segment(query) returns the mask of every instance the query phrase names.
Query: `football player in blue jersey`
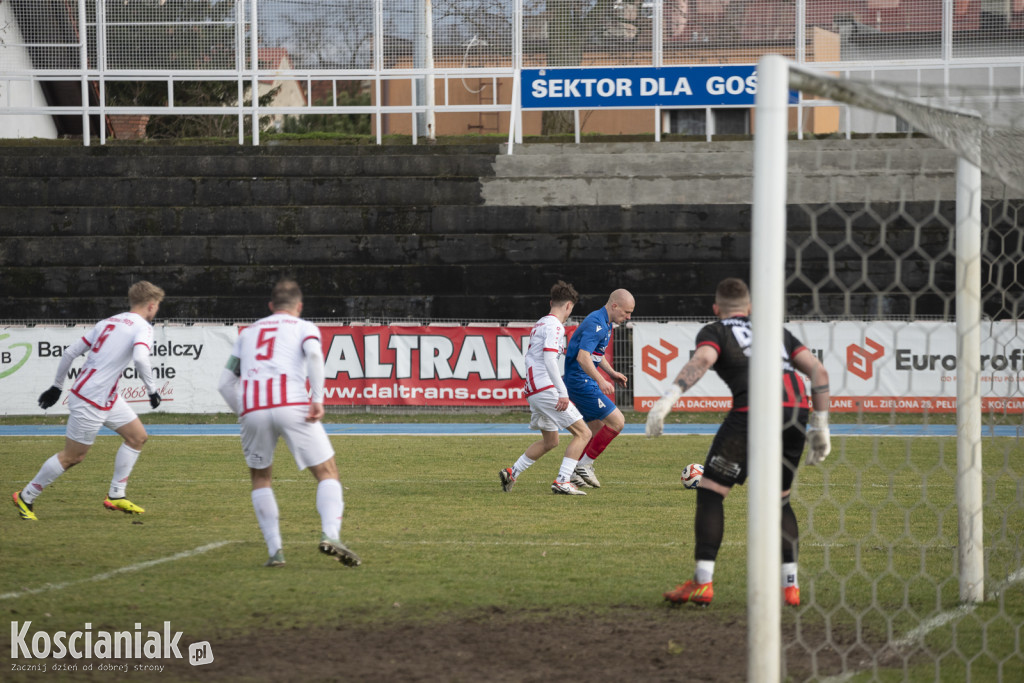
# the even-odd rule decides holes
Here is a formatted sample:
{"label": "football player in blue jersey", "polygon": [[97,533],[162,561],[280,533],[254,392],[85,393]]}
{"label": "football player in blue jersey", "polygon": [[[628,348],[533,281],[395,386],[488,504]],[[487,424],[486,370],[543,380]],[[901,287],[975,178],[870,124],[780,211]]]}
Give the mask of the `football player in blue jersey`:
{"label": "football player in blue jersey", "polygon": [[[620,325],[630,320],[635,307],[634,295],[624,289],[617,289],[611,293],[605,305],[586,316],[571,336],[566,353],[564,380],[569,396],[588,424],[593,435],[587,445],[574,473],[573,484],[600,488],[594,469],[594,461],[623,429],[626,420],[613,400],[615,383],[626,385],[627,377],[614,369],[605,355],[611,341],[613,325]],[[607,379],[598,369],[607,374]]]}

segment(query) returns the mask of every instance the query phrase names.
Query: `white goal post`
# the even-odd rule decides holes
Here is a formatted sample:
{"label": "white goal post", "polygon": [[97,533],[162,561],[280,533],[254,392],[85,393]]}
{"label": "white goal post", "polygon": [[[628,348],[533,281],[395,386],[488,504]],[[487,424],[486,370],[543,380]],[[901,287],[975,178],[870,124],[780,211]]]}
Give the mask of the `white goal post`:
{"label": "white goal post", "polygon": [[[1012,187],[1024,187],[1024,171],[1000,131],[989,127],[974,113],[928,106],[869,85],[817,73],[778,55],[763,56],[758,65],[752,220],[751,269],[752,323],[756,339],[782,339],[786,305],[787,188],[790,90],[796,90],[837,102],[896,116],[957,154],[955,252],[957,363],[957,447],[956,500],[959,532],[958,549],[960,602],[971,604],[984,600],[983,489],[981,450],[981,289],[982,247],[981,230],[982,170]],[[782,394],[778,344],[753,344],[750,383],[749,452],[759,454],[748,462],[750,476],[748,498],[748,681],[778,681],[781,673],[780,593],[777,573],[765,569],[781,566],[781,550],[777,539],[782,518],[778,498],[781,482],[781,415],[777,398]]]}

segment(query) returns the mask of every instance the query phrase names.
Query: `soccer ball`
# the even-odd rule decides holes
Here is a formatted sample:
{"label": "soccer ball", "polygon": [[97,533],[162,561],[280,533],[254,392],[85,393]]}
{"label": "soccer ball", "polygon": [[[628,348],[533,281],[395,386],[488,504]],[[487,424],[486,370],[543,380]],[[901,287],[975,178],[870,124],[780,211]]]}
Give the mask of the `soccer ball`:
{"label": "soccer ball", "polygon": [[703,464],[693,463],[686,466],[681,473],[681,481],[684,487],[688,489],[696,489],[701,481],[704,470]]}

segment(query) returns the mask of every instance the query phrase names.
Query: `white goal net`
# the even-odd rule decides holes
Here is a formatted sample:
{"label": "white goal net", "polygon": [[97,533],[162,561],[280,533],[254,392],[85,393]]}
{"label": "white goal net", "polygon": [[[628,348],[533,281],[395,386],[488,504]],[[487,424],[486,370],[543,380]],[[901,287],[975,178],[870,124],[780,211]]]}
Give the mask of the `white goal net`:
{"label": "white goal net", "polygon": [[[751,380],[751,453],[748,539],[749,680],[1024,680],[1021,625],[1024,612],[1024,451],[1020,439],[1024,393],[1024,225],[1024,89],[857,81],[819,74],[772,55],[760,60],[756,124],[751,280],[754,338],[781,338],[784,324],[822,359],[831,377],[833,453],[820,468],[801,467],[792,501],[800,523],[800,609],[780,613],[777,575],[762,568],[778,565],[780,384],[777,346],[753,344]],[[797,96],[813,114],[801,121],[792,106]],[[835,135],[823,134],[822,122],[833,120]],[[806,133],[813,115],[816,135]]]}

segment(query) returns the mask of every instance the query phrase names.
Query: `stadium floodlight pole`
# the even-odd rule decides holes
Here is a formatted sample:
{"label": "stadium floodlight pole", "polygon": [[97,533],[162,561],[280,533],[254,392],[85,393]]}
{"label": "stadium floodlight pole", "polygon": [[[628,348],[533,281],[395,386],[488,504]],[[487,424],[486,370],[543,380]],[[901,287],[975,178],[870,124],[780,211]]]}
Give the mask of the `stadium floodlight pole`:
{"label": "stadium floodlight pole", "polygon": [[984,600],[983,490],[981,435],[981,285],[981,201],[982,184],[980,168],[960,156],[957,162],[956,185],[956,268],[957,392],[957,468],[956,491],[958,514],[959,597],[962,602],[977,603]]}
{"label": "stadium floodlight pole", "polygon": [[758,86],[755,103],[757,112],[753,154],[754,172],[752,219],[751,272],[752,330],[748,444],[749,460],[747,586],[748,608],[748,681],[770,683],[779,682],[781,674],[781,594],[780,583],[781,549],[779,538],[781,523],[780,493],[782,482],[781,410],[782,382],[780,347],[784,336],[786,179],[787,166],[789,67],[787,60],[778,55],[766,55],[758,61]]}

